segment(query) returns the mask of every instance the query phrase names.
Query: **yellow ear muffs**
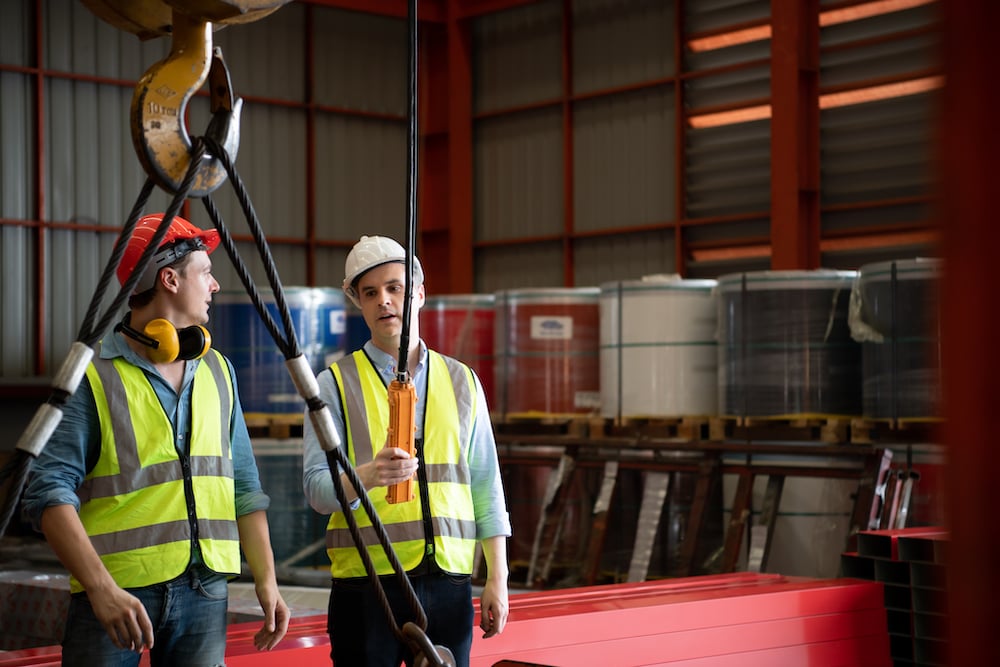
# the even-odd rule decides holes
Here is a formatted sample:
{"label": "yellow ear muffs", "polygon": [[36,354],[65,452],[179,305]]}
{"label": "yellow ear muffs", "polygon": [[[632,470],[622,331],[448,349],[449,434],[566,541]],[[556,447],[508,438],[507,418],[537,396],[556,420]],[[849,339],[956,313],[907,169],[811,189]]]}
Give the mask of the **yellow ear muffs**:
{"label": "yellow ear muffs", "polygon": [[205,327],[198,325],[189,326],[179,330],[168,320],[161,318],[150,320],[141,333],[124,322],[118,326],[118,330],[149,347],[148,357],[155,363],[170,363],[176,360],[192,360],[202,358],[211,347],[211,335]]}
{"label": "yellow ear muffs", "polygon": [[178,330],[166,319],[159,318],[151,320],[144,328],[143,334],[155,343],[147,354],[153,363],[170,363],[177,359],[180,351],[180,344]]}

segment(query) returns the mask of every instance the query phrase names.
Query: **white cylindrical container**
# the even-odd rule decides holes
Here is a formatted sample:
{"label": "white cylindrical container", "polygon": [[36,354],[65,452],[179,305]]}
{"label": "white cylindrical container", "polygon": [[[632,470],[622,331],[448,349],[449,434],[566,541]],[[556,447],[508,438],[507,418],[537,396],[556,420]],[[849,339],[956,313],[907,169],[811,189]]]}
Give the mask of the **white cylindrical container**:
{"label": "white cylindrical container", "polygon": [[640,280],[610,282],[601,285],[600,308],[600,365],[601,415],[606,418],[628,418],[714,415],[717,410],[717,362],[715,280],[685,280],[677,276],[651,276]]}

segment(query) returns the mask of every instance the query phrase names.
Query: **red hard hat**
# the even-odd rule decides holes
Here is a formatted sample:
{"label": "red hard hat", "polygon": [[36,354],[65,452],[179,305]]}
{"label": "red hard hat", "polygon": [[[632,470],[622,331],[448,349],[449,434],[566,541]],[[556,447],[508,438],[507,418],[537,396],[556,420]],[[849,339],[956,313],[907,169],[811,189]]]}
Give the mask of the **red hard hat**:
{"label": "red hard hat", "polygon": [[[200,249],[210,253],[218,246],[220,238],[217,230],[202,230],[183,218],[175,216],[160,246],[161,250],[154,254],[143,276],[136,285],[133,293],[141,293],[153,287],[156,276],[161,268],[170,264],[192,251]],[[163,212],[144,216],[139,220],[129,240],[117,270],[117,275],[120,283],[124,284],[132,273],[163,219]],[[179,244],[175,247],[171,244],[181,240],[199,240],[201,246]]]}

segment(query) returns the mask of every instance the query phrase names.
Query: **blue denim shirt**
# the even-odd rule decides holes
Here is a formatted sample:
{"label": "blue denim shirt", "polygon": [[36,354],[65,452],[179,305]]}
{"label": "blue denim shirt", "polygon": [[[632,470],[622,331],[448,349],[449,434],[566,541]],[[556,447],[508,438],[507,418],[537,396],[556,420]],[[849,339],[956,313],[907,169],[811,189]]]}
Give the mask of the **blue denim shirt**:
{"label": "blue denim shirt", "polygon": [[[511,535],[511,527],[503,490],[494,435],[484,392],[478,377],[474,373],[477,391],[476,419],[474,423],[469,458],[471,485],[478,539]],[[325,451],[321,447],[307,414],[304,424],[303,483],[305,493],[315,511],[328,515],[341,509],[337,501]],[[330,410],[336,429],[345,447],[347,440],[343,409],[333,373],[328,367],[318,374],[319,394]],[[424,408],[428,374],[428,352],[422,339],[419,344],[419,361],[412,380],[418,397],[416,405],[416,438],[423,438]],[[394,379],[397,358],[380,350],[369,340],[364,346],[364,350],[375,363],[380,375],[387,384]]]}
{"label": "blue denim shirt", "polygon": [[[37,530],[44,510],[53,505],[71,504],[79,511],[80,503],[76,491],[98,459],[101,446],[99,417],[88,378],[84,376],[79,387],[63,408],[63,416],[55,431],[32,467],[23,500],[23,512]],[[100,358],[109,359],[121,357],[144,371],[173,426],[178,450],[187,452],[190,429],[193,379],[200,360],[186,361],[181,390],[179,395],[150,363],[129,347],[121,334],[113,333],[105,337],[100,348]],[[238,395],[235,372],[227,359],[235,395],[234,411],[230,431],[234,473],[236,510],[236,517],[268,508],[271,501],[261,488],[258,471]]]}

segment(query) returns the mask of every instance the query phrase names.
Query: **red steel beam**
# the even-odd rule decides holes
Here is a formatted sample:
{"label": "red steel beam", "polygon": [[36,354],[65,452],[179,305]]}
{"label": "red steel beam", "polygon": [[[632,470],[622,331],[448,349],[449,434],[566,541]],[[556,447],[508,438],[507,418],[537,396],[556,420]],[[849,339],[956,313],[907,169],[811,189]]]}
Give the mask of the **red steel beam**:
{"label": "red steel beam", "polygon": [[[545,664],[603,665],[608,664],[679,664],[744,665],[807,664],[816,667],[827,665],[891,665],[881,584],[856,580],[822,580],[741,573],[512,595],[509,622],[504,634],[486,641],[474,636],[471,662],[474,667],[493,665],[500,659],[516,659]],[[863,650],[864,662],[857,659]]]}
{"label": "red steel beam", "polygon": [[772,247],[771,268],[777,270],[818,268],[820,260],[819,239],[819,111],[818,106],[819,0],[772,0],[771,85],[771,243]]}
{"label": "red steel beam", "polygon": [[[401,18],[406,18],[408,14],[408,0],[301,0],[305,3],[365,13]],[[418,16],[421,21],[443,22],[445,17],[444,0],[419,0],[418,7]]]}

